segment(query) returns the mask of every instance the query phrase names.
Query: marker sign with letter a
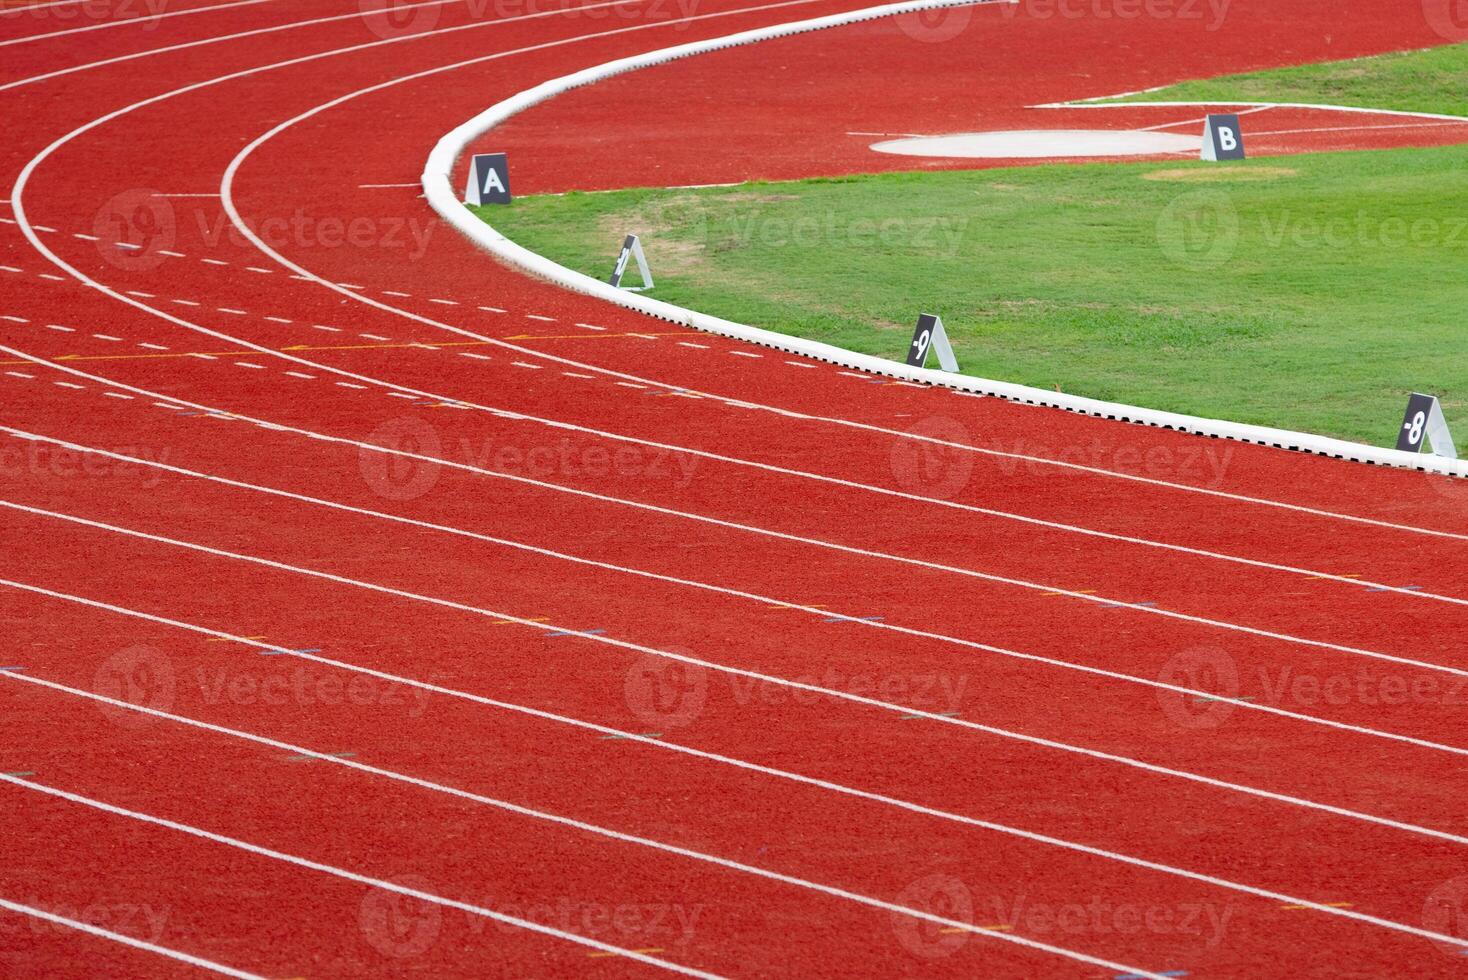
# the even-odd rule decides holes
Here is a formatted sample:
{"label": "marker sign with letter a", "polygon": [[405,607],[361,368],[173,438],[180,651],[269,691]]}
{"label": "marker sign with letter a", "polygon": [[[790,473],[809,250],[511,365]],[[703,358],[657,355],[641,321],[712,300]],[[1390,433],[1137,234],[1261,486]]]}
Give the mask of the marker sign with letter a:
{"label": "marker sign with letter a", "polygon": [[502,153],[476,155],[471,158],[465,201],[471,205],[508,204],[511,200],[507,155]]}
{"label": "marker sign with letter a", "polygon": [[906,363],[914,367],[924,367],[930,351],[936,351],[942,370],[952,373],[958,373],[958,365],[940,318],[936,315],[922,314],[919,318],[907,356]]}
{"label": "marker sign with letter a", "polygon": [[1238,114],[1209,114],[1206,120],[1201,159],[1207,161],[1238,160],[1245,159],[1245,150]]}
{"label": "marker sign with letter a", "polygon": [[1429,445],[1434,455],[1457,459],[1457,453],[1437,396],[1413,392],[1410,398],[1396,445],[1398,450],[1415,453],[1420,452],[1425,444]]}
{"label": "marker sign with letter a", "polygon": [[[654,284],[639,237],[630,233],[625,240],[613,271],[608,280],[611,286],[636,292],[650,290]],[[634,258],[644,285],[639,287],[621,286],[629,261]]]}

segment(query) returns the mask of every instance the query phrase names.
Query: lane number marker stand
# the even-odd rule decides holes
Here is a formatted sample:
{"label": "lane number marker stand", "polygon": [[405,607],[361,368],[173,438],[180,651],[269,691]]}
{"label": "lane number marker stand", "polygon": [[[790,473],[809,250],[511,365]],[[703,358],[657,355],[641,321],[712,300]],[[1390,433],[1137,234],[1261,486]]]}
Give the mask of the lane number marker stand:
{"label": "lane number marker stand", "polygon": [[1457,451],[1449,431],[1439,400],[1436,396],[1413,392],[1410,397],[1396,446],[1398,450],[1416,453],[1420,452],[1425,444],[1429,445],[1433,455],[1454,459],[1458,458]]}
{"label": "lane number marker stand", "polygon": [[[651,290],[654,284],[639,237],[634,234],[628,234],[625,239],[614,269],[607,281],[611,286],[633,292],[639,292]],[[622,282],[630,259],[635,259],[643,283],[641,287],[623,286]]]}
{"label": "lane number marker stand", "polygon": [[906,362],[909,366],[921,368],[925,366],[930,351],[936,351],[941,369],[950,373],[959,373],[959,367],[940,317],[930,314],[922,314],[919,318],[907,355]]}
{"label": "lane number marker stand", "polygon": [[465,198],[465,202],[470,205],[509,204],[511,199],[507,154],[502,153],[474,155],[471,160]]}
{"label": "lane number marker stand", "polygon": [[1205,161],[1240,160],[1245,159],[1245,149],[1238,114],[1210,114],[1206,118],[1201,159]]}

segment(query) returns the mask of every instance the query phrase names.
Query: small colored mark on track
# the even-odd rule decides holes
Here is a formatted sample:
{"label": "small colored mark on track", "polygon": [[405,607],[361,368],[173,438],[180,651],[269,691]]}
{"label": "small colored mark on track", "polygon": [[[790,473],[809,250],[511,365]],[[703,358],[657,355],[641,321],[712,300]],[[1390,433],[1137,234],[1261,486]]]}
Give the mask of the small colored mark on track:
{"label": "small colored mark on track", "polygon": [[299,754],[287,756],[287,761],[316,761],[325,758],[352,758],[356,756],[356,752],[340,752],[336,753],[323,753]]}
{"label": "small colored mark on track", "polygon": [[1314,910],[1319,907],[1332,908],[1348,908],[1353,907],[1353,903],[1349,902],[1335,902],[1331,903],[1317,903],[1313,905],[1299,904],[1288,904],[1280,906],[1282,910]]}
{"label": "small colored mark on track", "polygon": [[607,632],[605,629],[600,628],[588,630],[565,630],[552,632],[545,634],[548,637],[581,636],[594,635],[601,635]]}
{"label": "small colored mark on track", "polygon": [[[590,958],[600,958],[615,957],[625,955],[624,953],[607,951],[599,951],[586,954]],[[638,954],[650,954],[667,952],[664,948],[640,948],[629,951]]]}
{"label": "small colored mark on track", "polygon": [[618,733],[599,736],[600,740],[610,740],[644,738],[658,739],[663,737],[663,733],[647,732],[645,733]]}

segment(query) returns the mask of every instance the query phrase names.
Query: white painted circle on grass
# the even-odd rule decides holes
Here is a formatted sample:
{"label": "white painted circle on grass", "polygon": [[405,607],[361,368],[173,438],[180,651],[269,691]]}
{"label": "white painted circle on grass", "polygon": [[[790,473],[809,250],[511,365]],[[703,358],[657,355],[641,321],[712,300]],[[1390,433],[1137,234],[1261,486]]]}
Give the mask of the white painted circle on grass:
{"label": "white painted circle on grass", "polygon": [[1102,130],[1026,130],[952,134],[943,136],[917,137],[872,143],[871,150],[883,153],[914,156],[974,158],[1046,158],[1131,156],[1186,152],[1196,154],[1202,149],[1202,137],[1150,131]]}

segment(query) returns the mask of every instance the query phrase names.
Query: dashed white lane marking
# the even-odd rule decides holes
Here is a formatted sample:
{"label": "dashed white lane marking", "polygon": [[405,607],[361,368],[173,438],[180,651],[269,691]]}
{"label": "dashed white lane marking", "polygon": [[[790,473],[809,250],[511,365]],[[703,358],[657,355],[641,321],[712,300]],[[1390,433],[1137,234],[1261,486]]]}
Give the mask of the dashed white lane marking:
{"label": "dashed white lane marking", "polygon": [[545,322],[555,322],[555,318],[547,316],[535,314],[525,314],[525,318]]}
{"label": "dashed white lane marking", "polygon": [[532,364],[524,362],[514,361],[512,365],[517,367],[534,370],[538,370],[543,369],[541,365]]}
{"label": "dashed white lane marking", "polygon": [[340,328],[317,324],[313,325],[313,329],[332,332],[342,332]]}
{"label": "dashed white lane marking", "polygon": [[12,315],[2,315],[0,318],[9,321],[24,324],[31,322],[28,319]]}
{"label": "dashed white lane marking", "polygon": [[255,364],[248,362],[232,362],[237,366],[244,368],[247,368],[259,370],[266,370],[262,365]]}
{"label": "dashed white lane marking", "polygon": [[384,290],[382,295],[385,295],[402,298],[410,298],[410,294],[404,292],[391,290]]}
{"label": "dashed white lane marking", "polygon": [[597,331],[605,331],[607,328],[603,326],[577,322],[575,326]]}
{"label": "dashed white lane marking", "polygon": [[273,270],[265,268],[252,266],[246,266],[247,271],[263,274],[273,274]]}
{"label": "dashed white lane marking", "polygon": [[417,396],[401,392],[387,392],[386,394],[390,397],[397,397],[403,399],[415,400]]}
{"label": "dashed white lane marking", "polygon": [[351,389],[366,390],[366,386],[348,382],[341,381],[333,382],[338,386]]}
{"label": "dashed white lane marking", "polygon": [[734,350],[728,352],[734,356],[740,356],[750,358],[762,358],[763,355],[742,351]]}
{"label": "dashed white lane marking", "polygon": [[207,360],[215,360],[214,356],[208,354],[196,352],[189,352],[186,356]]}
{"label": "dashed white lane marking", "polygon": [[219,266],[226,266],[230,263],[224,262],[226,261],[210,258],[205,258],[200,261],[209,264]]}
{"label": "dashed white lane marking", "polygon": [[157,298],[155,294],[150,293],[138,290],[127,290],[125,294],[140,298],[149,299]]}
{"label": "dashed white lane marking", "polygon": [[248,315],[247,311],[230,308],[216,308],[218,312],[234,315]]}
{"label": "dashed white lane marking", "polygon": [[708,345],[701,344],[685,341],[679,341],[678,344],[686,347],[700,349],[709,349]]}
{"label": "dashed white lane marking", "polygon": [[315,380],[315,376],[295,371],[285,371],[284,374],[294,377],[307,380]]}
{"label": "dashed white lane marking", "polygon": [[586,379],[595,380],[595,376],[587,374],[567,371],[560,372],[563,376],[581,379]]}
{"label": "dashed white lane marking", "polygon": [[66,281],[64,277],[58,275],[47,273],[39,273],[39,278],[45,279],[51,281],[62,282]]}
{"label": "dashed white lane marking", "polygon": [[56,381],[52,384],[58,386],[78,390],[84,390],[84,386],[70,382],[60,381]]}
{"label": "dashed white lane marking", "polygon": [[176,304],[194,307],[199,307],[203,304],[195,301],[182,299],[173,299],[170,301]]}
{"label": "dashed white lane marking", "polygon": [[77,332],[72,328],[57,324],[48,324],[46,328],[62,332]]}
{"label": "dashed white lane marking", "polygon": [[870,376],[862,373],[846,371],[839,372],[839,375],[867,380]]}
{"label": "dashed white lane marking", "polygon": [[97,339],[110,342],[120,342],[122,338],[109,335],[97,334],[93,334],[92,336]]}
{"label": "dashed white lane marking", "polygon": [[0,271],[2,271],[19,274],[24,270],[15,267],[7,266],[0,266]]}
{"label": "dashed white lane marking", "polygon": [[478,306],[477,309],[486,312],[501,314],[506,313],[506,310],[489,306]]}
{"label": "dashed white lane marking", "polygon": [[818,366],[798,361],[792,361],[788,360],[783,363],[792,366],[805,369],[814,369]]}
{"label": "dashed white lane marking", "polygon": [[30,380],[34,380],[36,376],[16,371],[6,371],[5,373],[10,376]]}
{"label": "dashed white lane marking", "polygon": [[369,340],[386,342],[390,340],[390,338],[384,336],[364,333],[359,335],[361,337]]}
{"label": "dashed white lane marking", "polygon": [[637,384],[629,382],[619,381],[614,383],[619,386],[636,389],[645,389],[647,386]]}
{"label": "dashed white lane marking", "polygon": [[264,320],[284,324],[291,324],[293,321],[287,318],[267,315],[263,317]]}
{"label": "dashed white lane marking", "polygon": [[165,351],[171,349],[166,346],[148,342],[141,342],[137,345],[147,349]]}
{"label": "dashed white lane marking", "polygon": [[116,392],[107,391],[102,393],[104,396],[127,400],[133,400],[133,396]]}
{"label": "dashed white lane marking", "polygon": [[469,352],[459,352],[461,357],[483,360],[492,360],[489,356],[477,353]]}
{"label": "dashed white lane marking", "polygon": [[437,298],[430,298],[429,302],[442,305],[455,306],[460,304],[455,301]]}

